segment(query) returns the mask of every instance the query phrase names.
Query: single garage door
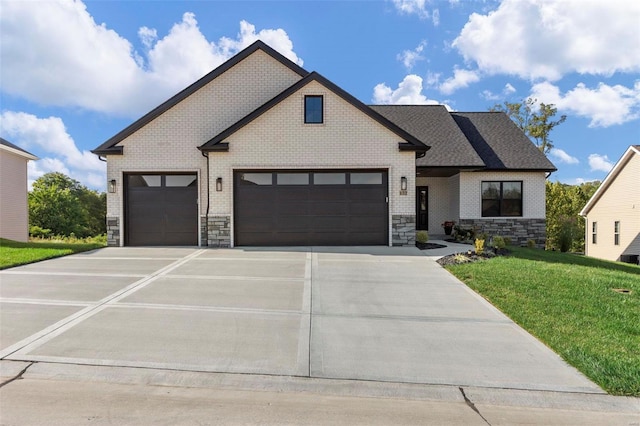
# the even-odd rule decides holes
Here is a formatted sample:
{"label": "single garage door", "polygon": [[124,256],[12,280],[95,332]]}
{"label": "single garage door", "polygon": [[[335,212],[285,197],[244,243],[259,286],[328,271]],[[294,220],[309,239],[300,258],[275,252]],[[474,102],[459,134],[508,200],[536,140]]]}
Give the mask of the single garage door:
{"label": "single garage door", "polygon": [[388,245],[388,233],[387,172],[383,170],[338,170],[334,171],[238,171],[234,173],[234,216],[235,244],[241,246],[313,245]]}
{"label": "single garage door", "polygon": [[132,246],[186,245],[191,246],[198,244],[197,176],[193,174],[129,174],[125,176],[126,182],[126,244]]}

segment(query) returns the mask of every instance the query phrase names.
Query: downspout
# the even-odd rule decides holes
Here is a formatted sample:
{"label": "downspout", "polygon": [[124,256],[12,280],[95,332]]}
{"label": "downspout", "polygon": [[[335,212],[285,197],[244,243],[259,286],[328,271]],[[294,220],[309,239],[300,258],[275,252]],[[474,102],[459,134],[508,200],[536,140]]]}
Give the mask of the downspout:
{"label": "downspout", "polygon": [[206,242],[208,247],[208,221],[210,205],[210,168],[209,153],[201,150],[201,154],[207,159],[206,163],[207,163],[206,171],[207,177],[206,193],[207,201],[205,215],[205,226]]}

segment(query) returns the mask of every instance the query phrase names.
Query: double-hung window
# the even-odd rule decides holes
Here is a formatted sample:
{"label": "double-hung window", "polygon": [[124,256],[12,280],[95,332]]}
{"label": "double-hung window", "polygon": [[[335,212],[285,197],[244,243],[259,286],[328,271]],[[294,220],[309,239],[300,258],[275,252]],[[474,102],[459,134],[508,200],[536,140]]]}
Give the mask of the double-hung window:
{"label": "double-hung window", "polygon": [[523,215],[522,188],[522,181],[482,181],[482,217],[494,217],[513,216],[517,217]]}
{"label": "double-hung window", "polygon": [[619,221],[615,221],[614,224],[614,245],[619,245],[620,233],[620,223]]}
{"label": "double-hung window", "polygon": [[597,222],[592,222],[592,244],[597,244]]}

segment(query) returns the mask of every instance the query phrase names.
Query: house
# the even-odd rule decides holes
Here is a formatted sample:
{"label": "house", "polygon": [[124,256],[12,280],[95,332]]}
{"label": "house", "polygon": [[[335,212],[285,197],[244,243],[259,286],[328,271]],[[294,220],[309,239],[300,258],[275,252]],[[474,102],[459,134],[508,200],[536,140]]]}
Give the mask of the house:
{"label": "house", "polygon": [[27,164],[29,160],[37,160],[37,157],[4,139],[0,137],[0,238],[23,242],[28,241],[29,229],[27,193],[28,189],[27,180]]}
{"label": "house", "polygon": [[585,245],[586,255],[607,260],[622,261],[637,263],[640,250],[640,145],[632,145],[626,151],[619,161],[615,165],[579,214],[585,218]]}
{"label": "house", "polygon": [[425,229],[434,234],[443,234],[442,221],[452,220],[464,226],[474,226],[524,243],[531,238],[543,246],[545,238],[545,177],[556,168],[503,113],[450,113],[442,106],[367,106],[318,73],[304,70],[259,40],[91,151],[107,160],[108,195],[107,200],[108,244],[113,245],[194,245],[222,247],[261,245],[414,245],[415,229]]}

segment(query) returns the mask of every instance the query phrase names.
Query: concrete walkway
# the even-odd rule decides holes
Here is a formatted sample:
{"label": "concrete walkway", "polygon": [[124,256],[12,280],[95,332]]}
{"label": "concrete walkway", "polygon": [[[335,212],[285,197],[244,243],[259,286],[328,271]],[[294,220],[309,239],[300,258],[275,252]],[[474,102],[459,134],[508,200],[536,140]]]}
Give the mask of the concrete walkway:
{"label": "concrete walkway", "polygon": [[[0,373],[7,379],[22,377],[2,387],[1,403],[31,392],[45,380],[95,382],[114,381],[121,384],[198,387],[199,382],[214,386],[239,380],[241,384],[231,389],[252,390],[265,386],[293,392],[304,391],[337,394],[351,388],[358,397],[413,397],[427,386],[448,401],[468,405],[462,389],[489,391],[501,401],[509,400],[502,392],[548,395],[582,395],[591,398],[612,398],[434,262],[438,256],[469,249],[451,246],[436,253],[409,248],[367,247],[306,247],[270,249],[109,248],[0,271]],[[371,382],[384,385],[381,395],[367,394]]]}

